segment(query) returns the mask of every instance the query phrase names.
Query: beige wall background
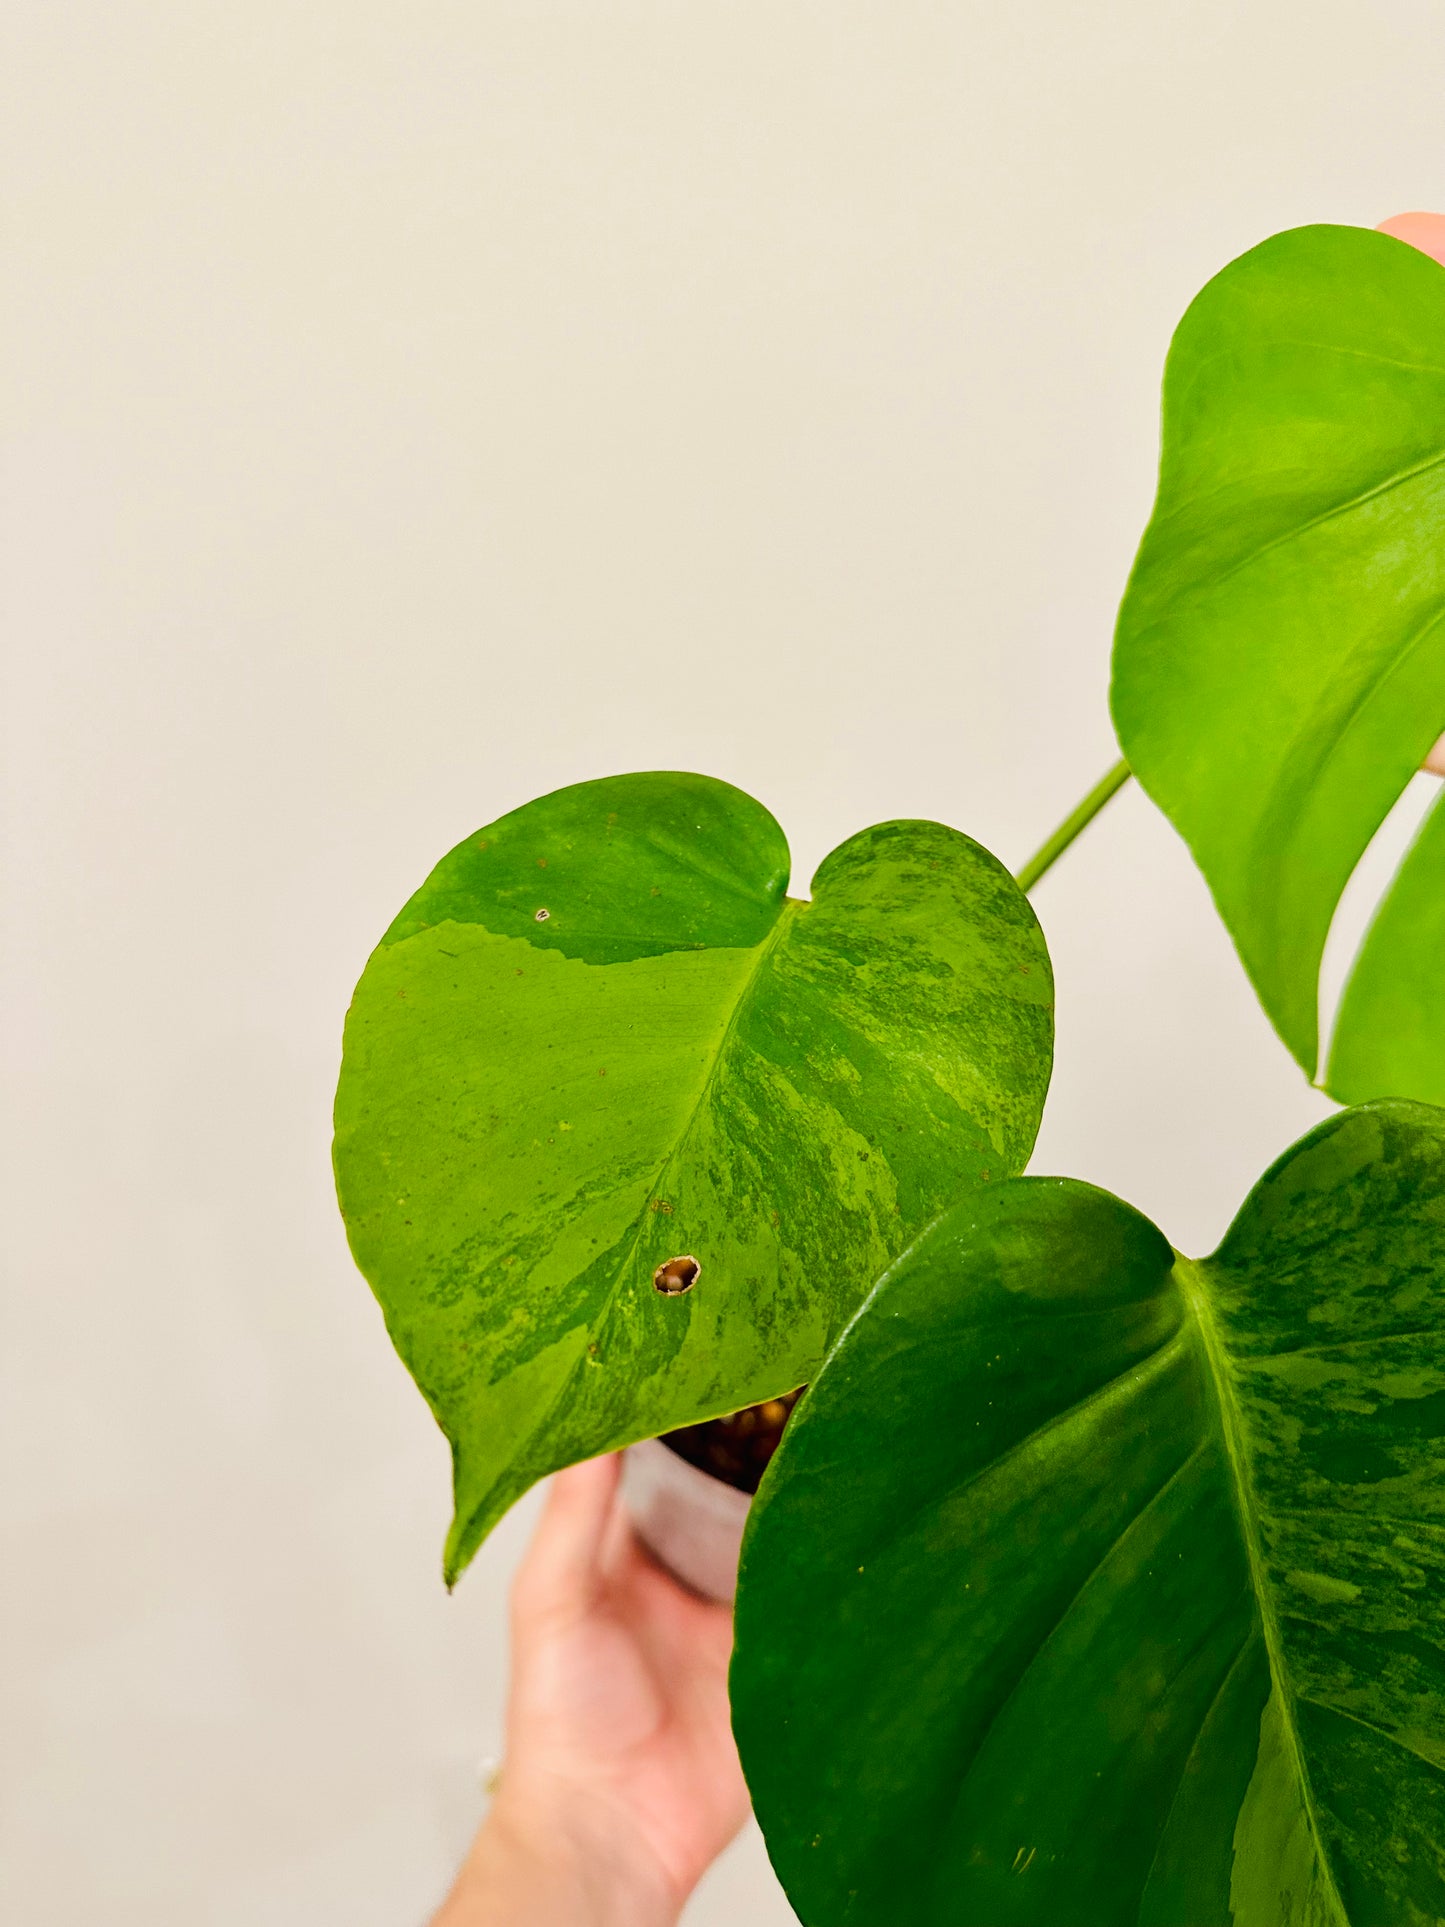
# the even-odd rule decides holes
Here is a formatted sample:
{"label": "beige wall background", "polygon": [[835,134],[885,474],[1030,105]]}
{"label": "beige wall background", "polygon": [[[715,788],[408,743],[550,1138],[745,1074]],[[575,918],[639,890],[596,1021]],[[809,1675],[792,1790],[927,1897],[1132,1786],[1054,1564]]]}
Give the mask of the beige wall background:
{"label": "beige wall background", "polygon": [[[1113,758],[1104,698],[1111,617],[1152,493],[1158,373],[1173,321],[1208,274],[1276,228],[1445,205],[1445,8],[1425,0],[1100,0],[1092,6],[917,0],[249,0],[10,0],[4,24],[8,449],[5,525],[5,1325],[1,1383],[0,1912],[35,1927],[414,1927],[437,1897],[481,1803],[476,1762],[498,1749],[506,1582],[530,1523],[524,1504],[449,1601],[436,1575],[448,1504],[445,1452],[347,1255],[329,1188],[328,1115],[343,1007],[371,943],[433,860],[463,834],[535,793],[613,769],[689,765],[761,795],[792,836],[800,882],[844,835],[887,815],[943,817],[1017,863]],[[1259,1168],[1323,1112],[1261,1019],[1181,845],[1138,794],[1126,794],[1037,896],[1060,976],[1058,1073],[1036,1165],[1105,1182],[1153,1213],[1184,1248],[1209,1248]],[[689,1927],[790,1920],[755,1836],[725,1859],[688,1912]]]}

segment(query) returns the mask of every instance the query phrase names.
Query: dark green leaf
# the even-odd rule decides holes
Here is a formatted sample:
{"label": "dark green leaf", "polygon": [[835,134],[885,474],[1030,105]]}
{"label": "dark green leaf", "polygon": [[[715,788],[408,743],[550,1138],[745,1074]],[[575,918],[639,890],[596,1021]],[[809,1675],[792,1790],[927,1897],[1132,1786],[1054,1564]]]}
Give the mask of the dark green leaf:
{"label": "dark green leaf", "polygon": [[[446,1569],[458,1573],[497,1518],[535,1480],[562,1464],[790,1389],[810,1376],[876,1272],[970,1180],[1017,1172],[1030,1152],[1048,1078],[1052,986],[1044,941],[1025,901],[1001,865],[969,839],[933,823],[886,823],[849,840],[819,867],[810,903],[786,899],[788,851],[774,819],[737,789],[698,776],[643,774],[578,785],[511,813],[453,850],[404,909],[369,962],[350,1011],[336,1114],[337,1184],[355,1256],[381,1301],[393,1339],[454,1445],[456,1511]],[[692,1290],[664,1296],[653,1275],[674,1257],[699,1264]]]}
{"label": "dark green leaf", "polygon": [[[1402,242],[1362,229],[1314,226],[1276,236],[1229,266],[1197,297],[1178,328],[1165,369],[1159,494],[1119,616],[1112,702],[1121,744],[1133,770],[1191,845],[1268,1014],[1308,1075],[1317,1072],[1317,974],[1334,910],[1357,860],[1445,723],[1445,268]],[[1409,1064],[1410,1082],[1367,1094],[1430,1095],[1445,1078],[1438,1028],[1428,1042],[1435,1056]],[[1367,998],[1347,1012],[1347,1025],[1372,1022],[1376,1006]]]}
{"label": "dark green leaf", "polygon": [[966,1197],[884,1277],[801,1404],[763,1485],[745,1543],[733,1679],[735,1727],[769,1849],[802,1920],[816,1927],[1423,1927],[1445,1921],[1445,1113],[1391,1102],[1337,1115],[1296,1146],[1261,1180],[1213,1258],[1178,1260],[1153,1225],[1110,1195],[1067,1180],[1022,1179]]}

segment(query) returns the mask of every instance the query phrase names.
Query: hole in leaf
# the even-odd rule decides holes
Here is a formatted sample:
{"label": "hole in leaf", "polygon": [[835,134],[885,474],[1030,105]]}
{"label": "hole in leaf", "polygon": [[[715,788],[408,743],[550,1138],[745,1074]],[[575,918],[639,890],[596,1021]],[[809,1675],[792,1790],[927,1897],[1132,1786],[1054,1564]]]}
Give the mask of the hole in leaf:
{"label": "hole in leaf", "polygon": [[654,1273],[653,1282],[656,1290],[666,1295],[677,1295],[689,1291],[695,1284],[700,1273],[700,1266],[697,1260],[689,1255],[679,1255],[658,1266]]}
{"label": "hole in leaf", "polygon": [[550,912],[546,907],[541,907],[535,913],[535,920],[539,922],[548,920],[550,916]]}

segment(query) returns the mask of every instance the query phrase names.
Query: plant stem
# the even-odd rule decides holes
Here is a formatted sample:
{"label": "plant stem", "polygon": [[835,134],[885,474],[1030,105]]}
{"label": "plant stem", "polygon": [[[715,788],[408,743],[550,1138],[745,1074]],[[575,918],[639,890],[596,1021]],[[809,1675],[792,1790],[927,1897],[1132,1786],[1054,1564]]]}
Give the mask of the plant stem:
{"label": "plant stem", "polygon": [[1131,773],[1127,762],[1121,759],[1086,796],[1017,874],[1018,885],[1027,893],[1034,886],[1130,777]]}

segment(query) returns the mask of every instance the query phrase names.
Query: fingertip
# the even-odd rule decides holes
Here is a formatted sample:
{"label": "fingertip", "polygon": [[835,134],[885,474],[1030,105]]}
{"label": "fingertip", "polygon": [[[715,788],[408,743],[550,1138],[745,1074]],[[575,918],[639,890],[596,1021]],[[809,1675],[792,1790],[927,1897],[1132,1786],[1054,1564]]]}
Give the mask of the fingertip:
{"label": "fingertip", "polygon": [[1402,241],[1445,265],[1445,214],[1422,211],[1413,211],[1394,215],[1379,223],[1377,230]]}
{"label": "fingertip", "polygon": [[620,1469],[621,1455],[616,1452],[610,1452],[563,1467],[553,1474],[549,1483],[549,1499],[561,1494],[571,1496],[592,1493],[615,1484]]}
{"label": "fingertip", "polygon": [[544,1537],[588,1542],[594,1551],[610,1516],[620,1476],[620,1454],[607,1454],[560,1469],[551,1479],[538,1531],[539,1540]]}
{"label": "fingertip", "polygon": [[530,1615],[557,1605],[571,1605],[590,1596],[597,1583],[601,1548],[613,1511],[620,1471],[619,1455],[609,1454],[559,1470],[550,1480],[546,1501],[530,1547],[518,1572],[513,1599]]}

